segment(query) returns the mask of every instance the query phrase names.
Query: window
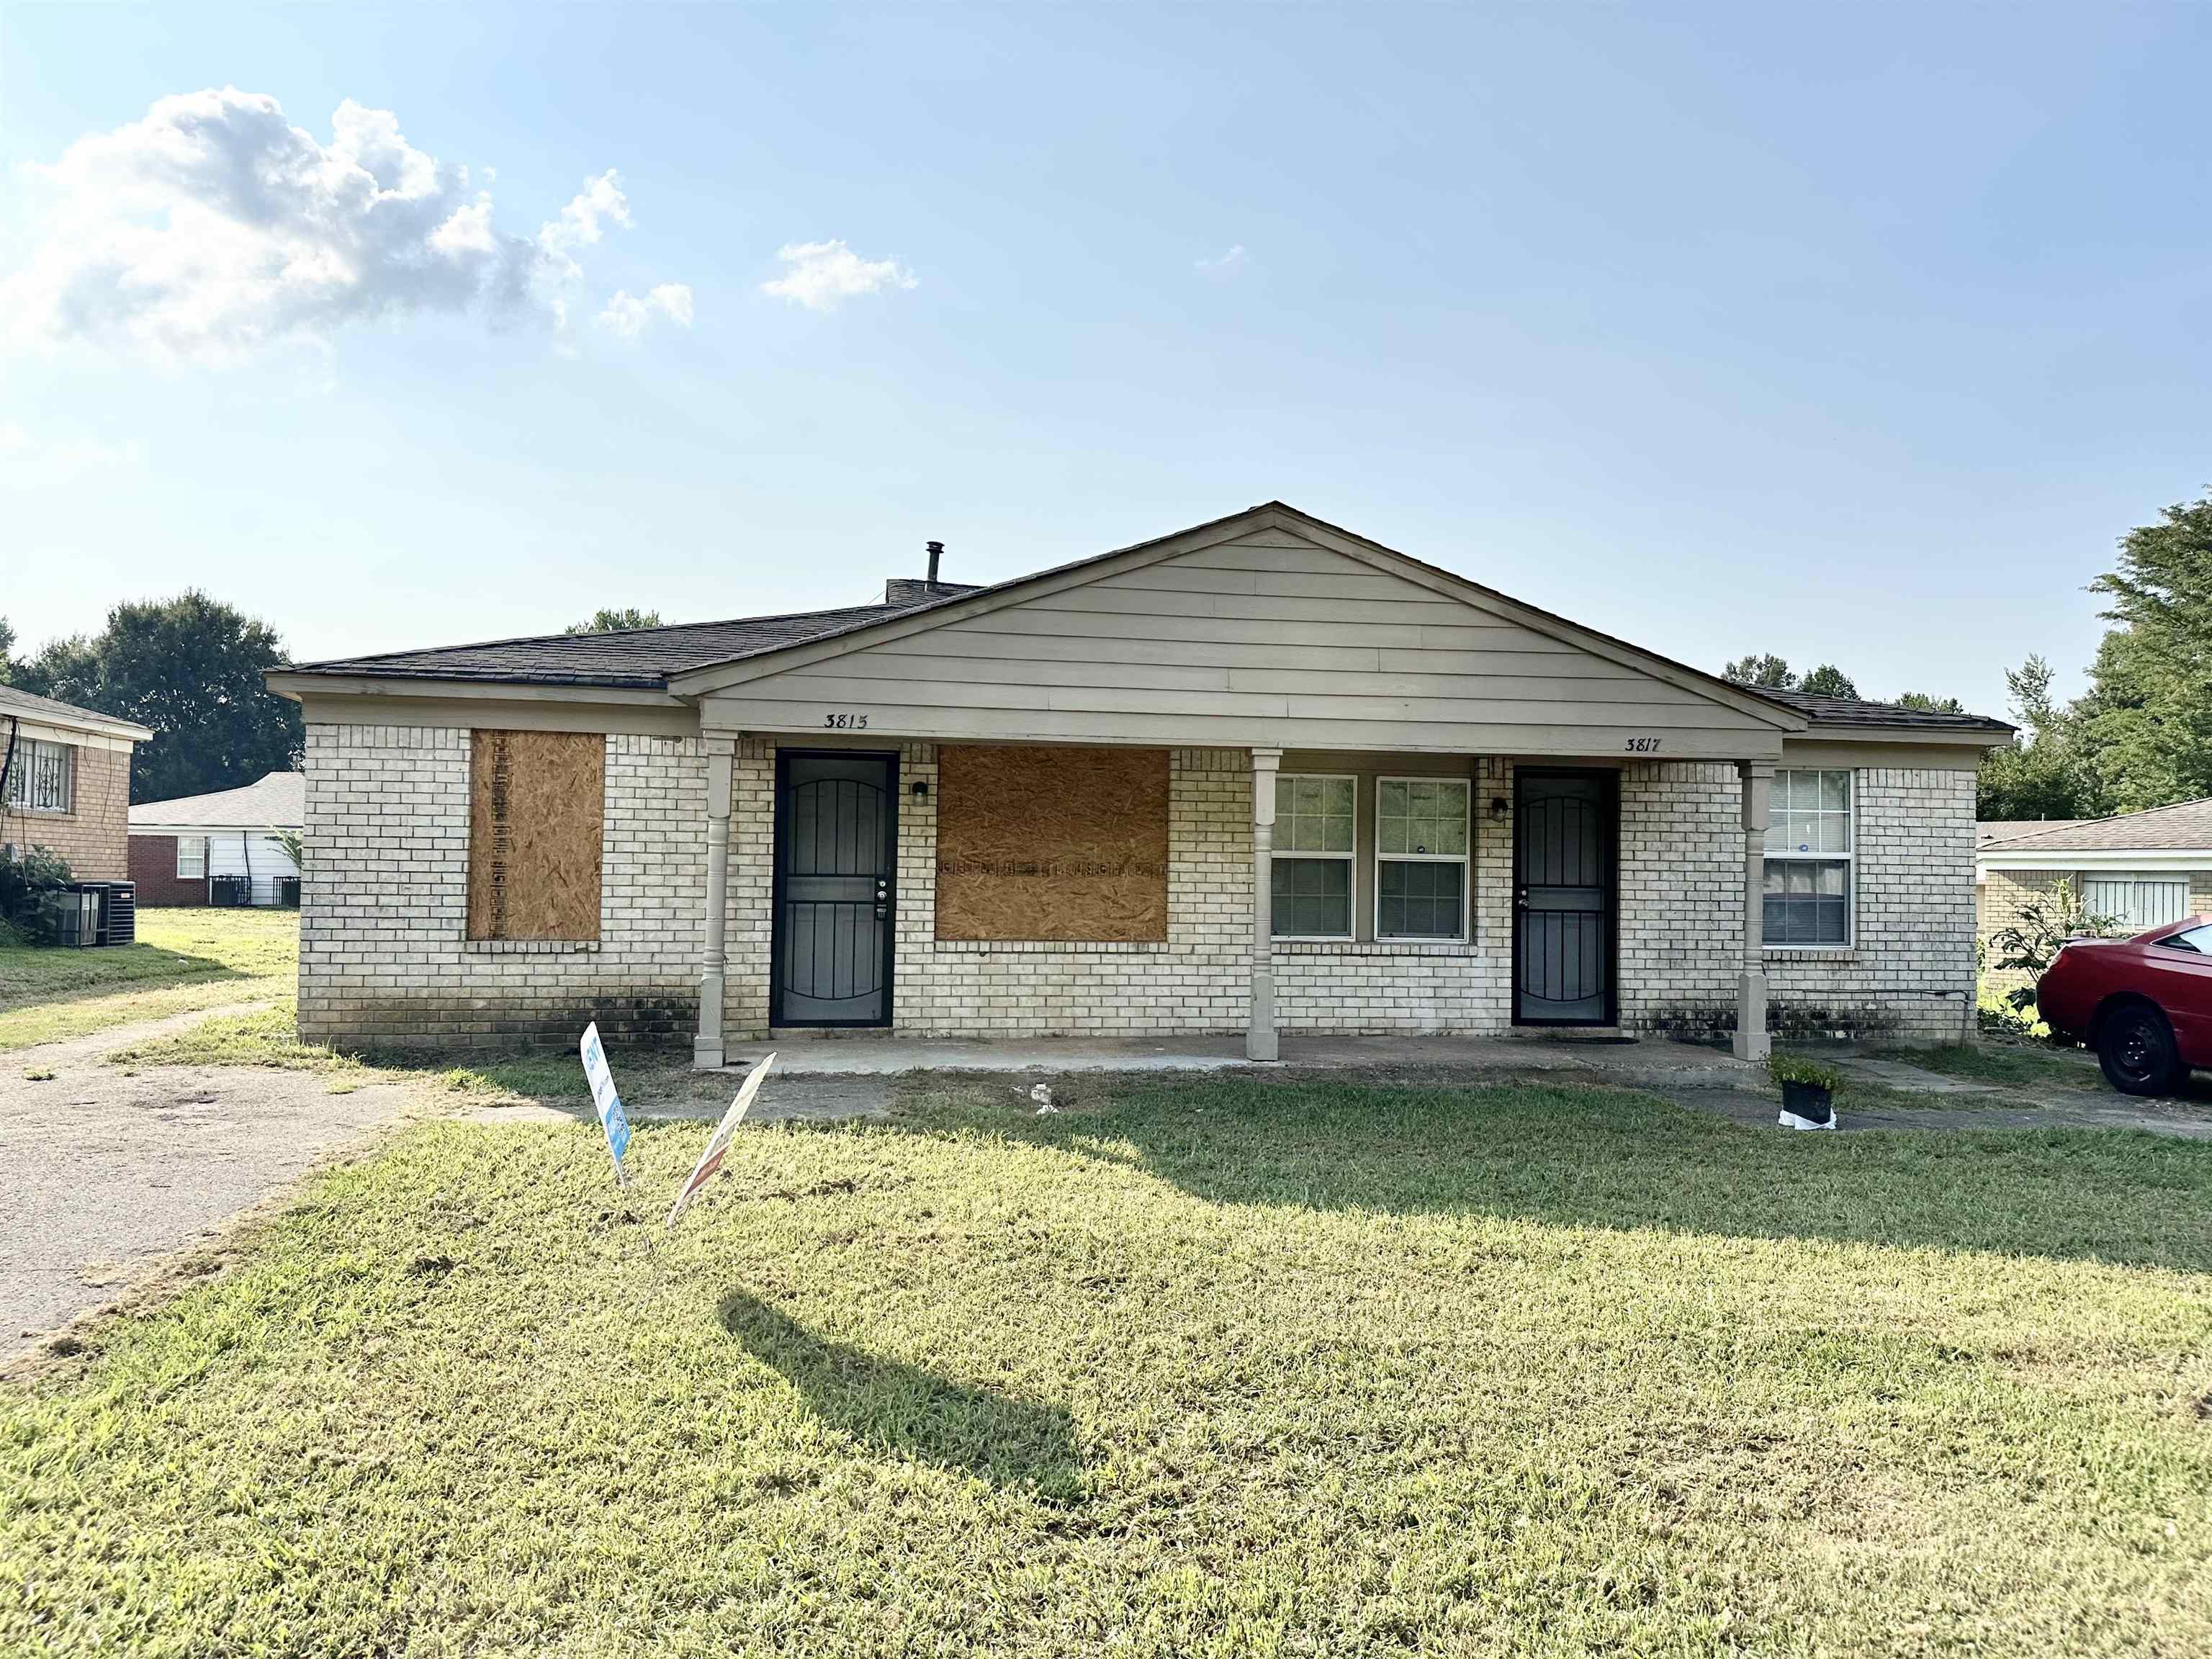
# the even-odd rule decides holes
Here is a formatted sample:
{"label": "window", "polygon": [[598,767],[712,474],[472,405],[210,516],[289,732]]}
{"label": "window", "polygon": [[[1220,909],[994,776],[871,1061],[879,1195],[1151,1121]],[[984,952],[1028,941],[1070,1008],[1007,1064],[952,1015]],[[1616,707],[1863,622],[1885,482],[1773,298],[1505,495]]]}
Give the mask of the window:
{"label": "window", "polygon": [[176,841],[176,874],[179,878],[202,879],[206,872],[207,839],[200,836],[179,836]]}
{"label": "window", "polygon": [[466,938],[478,941],[595,941],[600,938],[605,738],[597,734],[529,731],[476,730],[470,734],[471,793],[467,878]]}
{"label": "window", "polygon": [[1376,785],[1376,936],[1381,939],[1464,939],[1469,835],[1470,782],[1463,779],[1383,779]]}
{"label": "window", "polygon": [[2119,931],[2129,935],[2183,920],[2190,912],[2187,879],[2163,879],[2144,876],[2122,875],[2115,877],[2087,878],[2082,884],[2083,908],[2090,915],[2110,918]]}
{"label": "window", "polygon": [[1764,944],[1770,947],[1841,946],[1851,943],[1853,833],[1852,827],[1852,774],[1846,770],[1778,770],[1773,781],[1769,824],[1765,836],[1763,921]]}
{"label": "window", "polygon": [[1348,939],[1352,934],[1352,892],[1357,808],[1357,780],[1352,775],[1277,775],[1276,816],[1271,874],[1272,932],[1279,938]]}
{"label": "window", "polygon": [[2204,955],[2212,955],[2212,925],[2197,927],[2155,942],[2161,947]]}
{"label": "window", "polygon": [[73,811],[74,796],[75,747],[67,744],[36,739],[19,740],[8,782],[8,806],[17,811],[66,814]]}

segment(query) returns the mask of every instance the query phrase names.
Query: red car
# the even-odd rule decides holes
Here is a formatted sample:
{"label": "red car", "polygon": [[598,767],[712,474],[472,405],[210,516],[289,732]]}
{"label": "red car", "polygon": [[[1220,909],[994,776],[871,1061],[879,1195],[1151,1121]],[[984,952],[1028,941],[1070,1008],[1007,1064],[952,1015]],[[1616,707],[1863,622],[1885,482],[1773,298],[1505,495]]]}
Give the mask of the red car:
{"label": "red car", "polygon": [[2134,1096],[2178,1091],[2193,1067],[2212,1067],[2212,921],[2194,916],[2123,939],[2081,939],[2067,943],[2037,985],[2037,1005],[2042,1018],[2055,1032],[2080,1038],[2098,1053],[2104,1073],[2115,1088]]}

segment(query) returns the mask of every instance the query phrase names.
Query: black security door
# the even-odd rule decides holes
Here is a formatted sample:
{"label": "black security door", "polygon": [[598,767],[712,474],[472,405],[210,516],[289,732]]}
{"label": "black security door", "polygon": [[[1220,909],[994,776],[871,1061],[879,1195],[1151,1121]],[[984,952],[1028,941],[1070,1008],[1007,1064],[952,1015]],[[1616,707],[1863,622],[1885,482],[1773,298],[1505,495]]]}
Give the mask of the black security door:
{"label": "black security door", "polygon": [[1515,982],[1514,1018],[1518,1024],[1612,1024],[1615,1016],[1614,921],[1616,819],[1615,778],[1609,773],[1534,772],[1523,769],[1516,777]]}
{"label": "black security door", "polygon": [[896,844],[896,757],[889,755],[781,752],[778,757],[771,1021],[777,1025],[888,1025],[890,1021]]}

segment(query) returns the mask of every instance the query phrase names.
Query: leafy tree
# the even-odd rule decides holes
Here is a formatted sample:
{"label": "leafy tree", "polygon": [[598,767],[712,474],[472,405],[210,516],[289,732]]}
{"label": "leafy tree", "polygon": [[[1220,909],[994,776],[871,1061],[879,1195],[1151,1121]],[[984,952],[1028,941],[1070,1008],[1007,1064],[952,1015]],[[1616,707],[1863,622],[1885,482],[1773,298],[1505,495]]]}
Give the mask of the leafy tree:
{"label": "leafy tree", "polygon": [[15,665],[12,650],[16,636],[15,630],[4,617],[0,617],[0,685],[13,684]]}
{"label": "leafy tree", "polygon": [[1770,653],[1748,656],[1729,663],[1723,668],[1723,678],[1735,684],[1761,690],[1791,690],[1798,686],[1798,678],[1790,668],[1785,659]]}
{"label": "leafy tree", "polygon": [[658,611],[642,611],[633,607],[621,610],[602,608],[586,621],[569,625],[564,630],[565,634],[574,635],[626,631],[665,626]]}
{"label": "leafy tree", "polygon": [[1919,712],[1954,714],[1962,714],[1967,712],[1956,696],[1936,697],[1929,694],[1908,691],[1896,697],[1894,706]]}
{"label": "leafy tree", "polygon": [[17,667],[21,689],[137,722],[156,734],[133,751],[131,800],[157,800],[246,785],[270,771],[298,768],[303,756],[304,731],[299,706],[267,690],[262,674],[289,662],[274,630],[194,589],[173,599],[120,604],[112,610],[101,634],[55,641]]}
{"label": "leafy tree", "polygon": [[2045,659],[2032,653],[2018,670],[2008,671],[2008,714],[2021,734],[2013,744],[1986,752],[1978,779],[1978,816],[1985,819],[2075,818],[2101,816],[2107,809],[2096,780],[2084,762],[2079,720],[2051,695],[2052,671]]}
{"label": "leafy tree", "polygon": [[1806,693],[1826,696],[1857,700],[1860,694],[1854,682],[1834,665],[1822,664],[1805,676],[1798,689]]}
{"label": "leafy tree", "polygon": [[2159,523],[2132,529],[2121,541],[2118,567],[2091,585],[2111,602],[2102,616],[2117,625],[2106,633],[2091,671],[2091,690],[2075,705],[2084,746],[2113,809],[2123,811],[2212,794],[2212,494],[2194,502],[2166,507]]}

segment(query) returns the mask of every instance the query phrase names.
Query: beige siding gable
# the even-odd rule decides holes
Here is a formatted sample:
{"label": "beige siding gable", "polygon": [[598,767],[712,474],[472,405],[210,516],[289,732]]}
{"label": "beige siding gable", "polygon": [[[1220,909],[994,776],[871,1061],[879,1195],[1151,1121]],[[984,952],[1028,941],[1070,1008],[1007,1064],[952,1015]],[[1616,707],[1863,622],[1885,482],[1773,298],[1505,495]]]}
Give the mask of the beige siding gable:
{"label": "beige siding gable", "polygon": [[1267,526],[1005,603],[838,650],[710,692],[702,702],[702,728],[718,731],[864,731],[890,736],[1398,749],[1489,752],[1771,757],[1781,731],[1726,700],[1279,527]]}

